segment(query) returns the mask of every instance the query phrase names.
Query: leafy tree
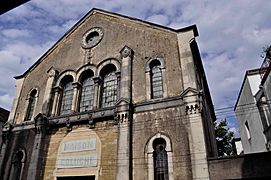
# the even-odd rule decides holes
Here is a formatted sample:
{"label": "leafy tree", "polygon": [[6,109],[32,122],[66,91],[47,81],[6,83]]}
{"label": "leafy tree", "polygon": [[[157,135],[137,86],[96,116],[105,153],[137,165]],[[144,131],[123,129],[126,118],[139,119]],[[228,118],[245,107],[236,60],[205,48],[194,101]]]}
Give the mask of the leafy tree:
{"label": "leafy tree", "polygon": [[235,145],[233,141],[234,137],[234,132],[228,130],[230,129],[227,127],[227,123],[228,124],[226,119],[223,120],[218,122],[215,122],[215,131],[216,139],[217,143],[218,153],[219,156],[232,155],[236,155],[236,149]]}

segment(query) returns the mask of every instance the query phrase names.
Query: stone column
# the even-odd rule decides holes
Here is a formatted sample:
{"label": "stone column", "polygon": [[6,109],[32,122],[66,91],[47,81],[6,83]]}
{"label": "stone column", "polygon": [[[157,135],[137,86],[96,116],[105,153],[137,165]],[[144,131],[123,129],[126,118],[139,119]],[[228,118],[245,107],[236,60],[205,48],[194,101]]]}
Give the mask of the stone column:
{"label": "stone column", "polygon": [[33,180],[37,179],[38,180],[42,178],[42,177],[39,176],[43,173],[41,173],[43,170],[43,158],[44,154],[42,154],[43,152],[43,150],[46,145],[44,141],[48,127],[48,120],[46,116],[40,113],[35,117],[35,127],[36,133],[34,143],[34,145],[30,159],[30,160],[27,177],[26,179]]}
{"label": "stone column", "polygon": [[50,104],[52,97],[52,92],[55,81],[55,79],[58,74],[58,73],[54,68],[50,68],[52,69],[49,69],[48,73],[48,77],[45,90],[44,92],[42,111],[43,114],[49,115],[50,108]]}
{"label": "stone column", "polygon": [[[187,115],[186,114],[189,141],[189,145],[190,149],[193,179],[198,179],[205,180],[209,179],[208,163],[207,160],[206,144],[204,136],[204,129],[202,116],[200,111],[201,103],[199,99],[198,93],[190,91],[184,98],[184,102],[186,103],[186,107]],[[194,40],[195,36],[193,30],[185,32],[181,32],[177,34],[178,43],[180,58],[180,63],[182,71],[182,75],[183,87],[184,90],[191,89],[194,91],[198,91],[196,77],[196,73],[194,61],[192,51],[190,45],[191,41]]]}
{"label": "stone column", "polygon": [[97,109],[99,106],[100,94],[99,90],[100,92],[100,87],[99,89],[101,82],[101,78],[99,77],[95,77],[94,79],[93,77],[94,83],[94,96],[93,109]]}
{"label": "stone column", "polygon": [[116,179],[121,180],[127,180],[132,179],[132,170],[131,143],[131,111],[130,106],[132,95],[131,97],[132,91],[132,58],[133,52],[129,47],[125,46],[121,51],[121,60],[122,58],[121,67],[121,71],[119,95],[119,99],[116,105],[116,117],[115,117],[118,122],[118,127],[119,131],[118,136],[118,141],[117,162],[117,174]]}
{"label": "stone column", "polygon": [[73,95],[72,104],[71,111],[73,112],[77,112],[78,110],[79,98],[79,94],[81,86],[81,84],[77,82],[76,82],[74,83],[73,84]]}
{"label": "stone column", "polygon": [[24,81],[24,78],[17,79],[16,77],[16,91],[15,96],[13,100],[12,108],[9,115],[8,121],[12,123],[12,124],[15,123],[16,111],[18,104],[19,99],[21,92]]}
{"label": "stone column", "polygon": [[5,168],[6,167],[2,167],[4,166],[4,162],[7,163],[4,160],[4,159],[6,155],[7,148],[9,141],[9,136],[11,132],[12,126],[10,122],[8,120],[4,125],[2,131],[2,137],[1,136],[0,138],[2,138],[2,142],[0,151],[1,149],[0,154],[0,179],[4,179],[5,178],[1,176],[3,175],[2,173]]}
{"label": "stone column", "polygon": [[61,87],[56,87],[54,90],[54,99],[53,103],[51,116],[56,116],[58,113],[59,105],[60,97],[60,93],[62,89]]}

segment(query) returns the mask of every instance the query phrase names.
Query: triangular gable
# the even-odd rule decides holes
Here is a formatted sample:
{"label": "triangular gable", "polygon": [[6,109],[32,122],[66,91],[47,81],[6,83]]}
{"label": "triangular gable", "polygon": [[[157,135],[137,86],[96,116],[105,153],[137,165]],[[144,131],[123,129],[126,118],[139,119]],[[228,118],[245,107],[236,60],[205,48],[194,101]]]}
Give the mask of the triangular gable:
{"label": "triangular gable", "polygon": [[197,95],[201,92],[196,89],[189,87],[183,91],[180,96],[182,97],[189,96]]}
{"label": "triangular gable", "polygon": [[29,72],[40,64],[42,60],[54,51],[54,50],[57,46],[59,44],[68,36],[75,30],[83,23],[84,23],[87,18],[96,13],[100,13],[105,15],[108,16],[112,16],[120,18],[126,19],[139,23],[149,26],[157,28],[161,30],[165,30],[174,32],[178,33],[179,32],[185,32],[191,30],[194,32],[194,36],[198,36],[198,33],[196,25],[192,25],[184,28],[178,29],[174,29],[160,25],[142,20],[119,14],[95,8],[93,8],[71,28],[52,46],[49,50],[45,53],[24,73],[22,75],[16,76],[13,78],[18,79],[23,78]]}

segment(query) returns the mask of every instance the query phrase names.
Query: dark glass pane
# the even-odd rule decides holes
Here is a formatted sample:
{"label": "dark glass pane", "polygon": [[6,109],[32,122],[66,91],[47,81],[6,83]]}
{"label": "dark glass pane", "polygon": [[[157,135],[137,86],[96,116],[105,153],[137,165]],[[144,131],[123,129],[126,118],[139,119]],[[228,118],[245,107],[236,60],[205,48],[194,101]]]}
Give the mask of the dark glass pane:
{"label": "dark glass pane", "polygon": [[163,88],[162,77],[162,73],[160,67],[160,65],[156,65],[151,68],[151,87],[152,93],[151,91],[152,97],[153,98],[159,98],[163,96]]}
{"label": "dark glass pane", "polygon": [[91,77],[89,77],[85,79],[82,83],[82,89],[80,103],[80,112],[91,110],[93,109],[94,93],[94,82]]}
{"label": "dark glass pane", "polygon": [[165,151],[166,145],[164,140],[162,141],[161,139],[160,143],[158,140],[158,143],[154,144],[154,150],[153,154],[154,160],[154,172],[155,180],[168,180],[168,158],[166,150]]}
{"label": "dark glass pane", "polygon": [[73,89],[72,82],[70,82],[66,83],[63,87],[63,89],[61,103],[60,115],[63,115],[68,114],[72,111],[71,110],[73,95]]}
{"label": "dark glass pane", "polygon": [[34,111],[34,109],[36,101],[36,92],[35,89],[33,94],[32,92],[29,98],[29,102],[27,110],[27,113],[25,121],[30,121],[32,118]]}
{"label": "dark glass pane", "polygon": [[117,98],[117,89],[118,87],[117,78],[114,71],[112,71],[105,75],[103,81],[102,90],[101,107],[110,107],[115,105]]}

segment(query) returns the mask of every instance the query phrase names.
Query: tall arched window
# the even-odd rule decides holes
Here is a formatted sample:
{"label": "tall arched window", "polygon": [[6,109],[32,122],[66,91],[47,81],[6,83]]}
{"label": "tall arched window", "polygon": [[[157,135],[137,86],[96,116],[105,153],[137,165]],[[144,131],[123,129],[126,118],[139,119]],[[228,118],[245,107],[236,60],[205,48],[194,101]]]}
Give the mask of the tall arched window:
{"label": "tall arched window", "polygon": [[62,80],[61,84],[62,90],[61,102],[60,111],[60,115],[63,115],[71,113],[72,102],[73,96],[73,84],[72,86],[73,78],[71,76],[67,76]]}
{"label": "tall arched window", "polygon": [[163,82],[162,78],[161,63],[157,60],[155,60],[151,62],[150,65],[151,72],[150,73],[151,79],[150,77],[151,83],[151,97],[152,99],[159,98],[163,97]]}
{"label": "tall arched window", "polygon": [[153,151],[154,169],[154,180],[169,180],[168,167],[168,157],[166,149],[166,142],[164,139],[160,138],[156,139],[155,139],[153,143],[153,147],[154,151]]}
{"label": "tall arched window", "polygon": [[31,120],[33,115],[36,102],[37,98],[37,90],[35,89],[33,89],[30,94],[29,97],[28,102],[28,106],[26,116],[25,121],[29,121]]}
{"label": "tall arched window", "polygon": [[12,166],[11,173],[12,179],[16,180],[20,180],[21,178],[23,166],[25,159],[25,153],[21,150],[17,152],[14,156],[12,162]]}
{"label": "tall arched window", "polygon": [[102,76],[101,96],[101,106],[102,108],[106,107],[110,107],[115,105],[117,98],[118,82],[117,77],[115,73],[116,72],[116,68],[112,65],[113,66],[109,66],[103,71]]}
{"label": "tall arched window", "polygon": [[80,103],[80,107],[79,111],[82,112],[86,111],[91,110],[93,109],[94,97],[94,88],[93,73],[91,71],[87,71],[82,74],[81,82],[82,86],[81,92]]}

